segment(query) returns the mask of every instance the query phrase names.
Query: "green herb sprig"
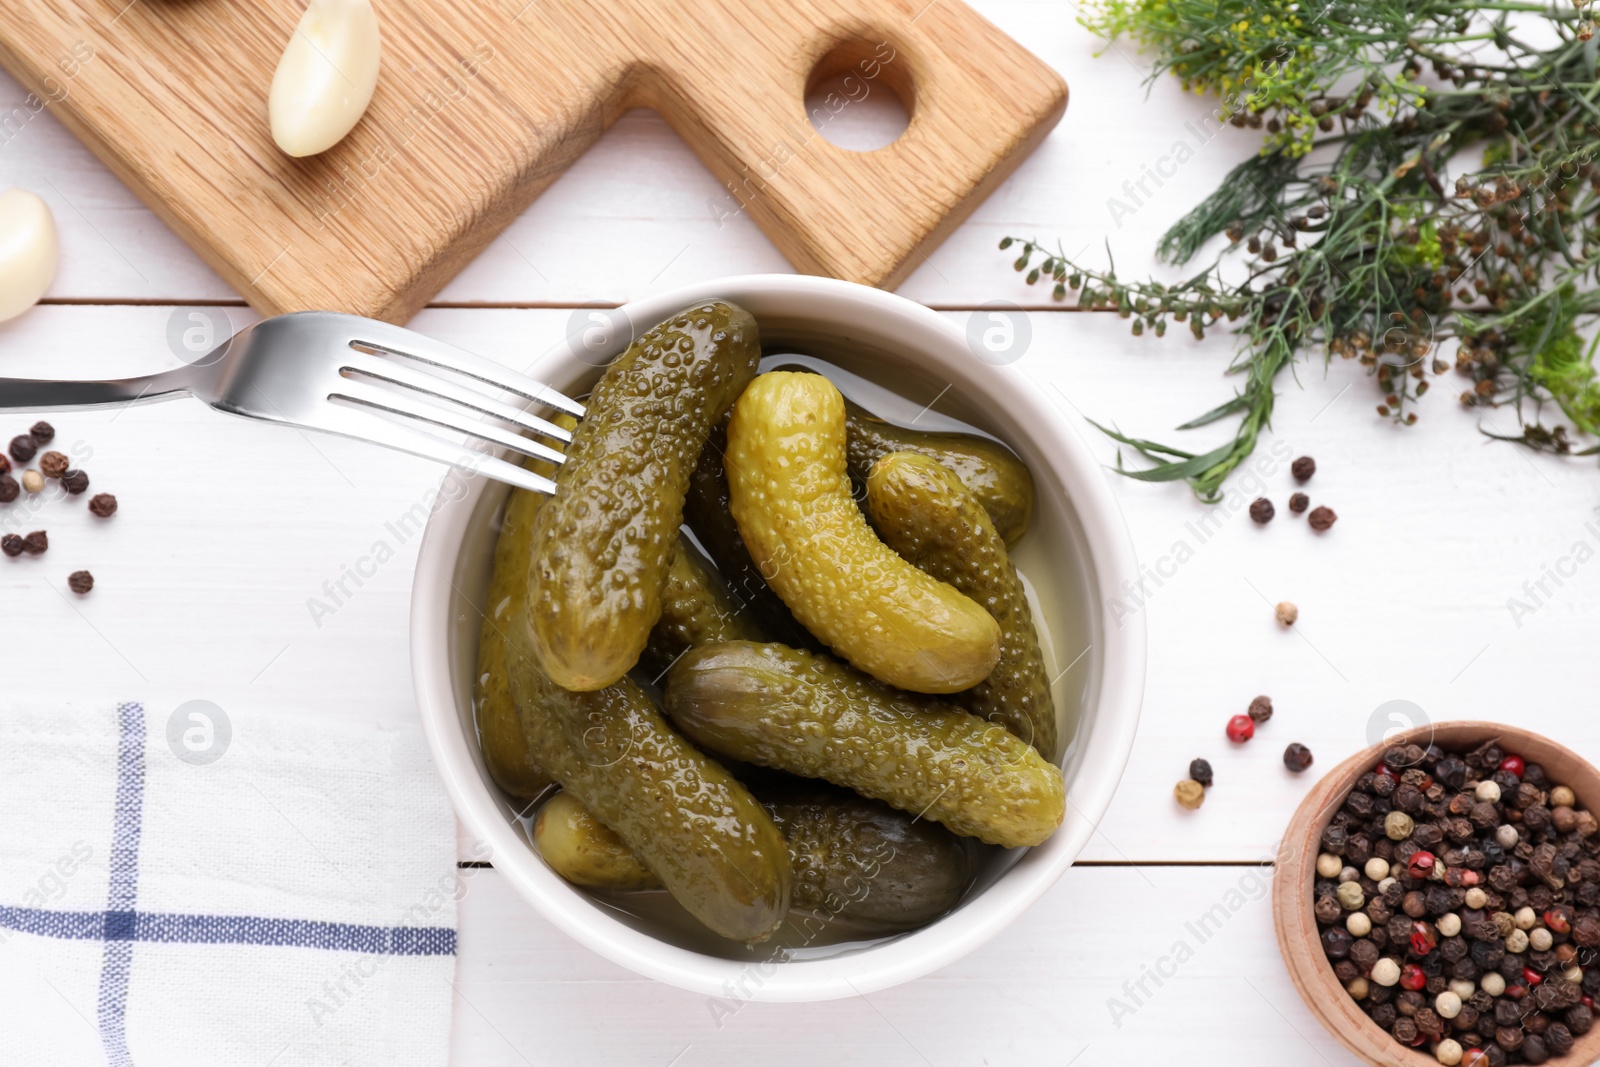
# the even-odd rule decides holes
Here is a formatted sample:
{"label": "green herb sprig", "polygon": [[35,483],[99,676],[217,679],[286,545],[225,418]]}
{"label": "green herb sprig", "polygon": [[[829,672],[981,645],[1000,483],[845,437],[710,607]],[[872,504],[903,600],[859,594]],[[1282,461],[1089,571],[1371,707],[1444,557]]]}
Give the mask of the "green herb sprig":
{"label": "green herb sprig", "polygon": [[[1208,501],[1252,450],[1271,417],[1278,376],[1308,350],[1360,361],[1382,390],[1377,412],[1407,425],[1416,421],[1415,404],[1452,365],[1440,357],[1441,344],[1456,341],[1454,366],[1466,379],[1463,403],[1534,411],[1513,441],[1544,451],[1586,453],[1561,425],[1548,429],[1537,420],[1544,405],[1554,403],[1581,435],[1600,431],[1600,381],[1582,332],[1600,319],[1600,80],[1589,0],[1568,7],[1490,0],[1391,0],[1298,4],[1272,0],[1097,0],[1081,20],[1095,33],[1130,36],[1156,54],[1153,78],[1170,70],[1191,89],[1223,96],[1222,118],[1234,126],[1266,129],[1266,145],[1163,236],[1156,251],[1164,260],[1183,265],[1220,235],[1229,243],[1210,265],[1178,284],[1119,279],[1113,263],[1094,268],[1032,240],[1006,237],[1000,248],[1021,247],[1014,264],[1030,284],[1052,283],[1054,300],[1076,290],[1079,307],[1116,310],[1138,335],[1184,323],[1198,339],[1223,320],[1233,323],[1239,347],[1228,371],[1244,378],[1233,398],[1180,427],[1189,430],[1239,415],[1233,440],[1201,454],[1106,430],[1152,463],[1127,475],[1151,481],[1187,480]],[[1482,160],[1454,181],[1445,178],[1453,159],[1468,150]],[[1245,278],[1226,281],[1223,262],[1244,252]]]}

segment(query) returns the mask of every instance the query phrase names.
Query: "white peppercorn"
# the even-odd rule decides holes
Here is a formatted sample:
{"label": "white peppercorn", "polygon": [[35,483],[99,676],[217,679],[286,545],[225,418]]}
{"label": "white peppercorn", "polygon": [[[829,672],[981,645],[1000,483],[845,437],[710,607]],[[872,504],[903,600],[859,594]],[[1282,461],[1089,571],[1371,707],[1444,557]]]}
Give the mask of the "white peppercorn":
{"label": "white peppercorn", "polygon": [[1440,937],[1453,937],[1460,933],[1462,922],[1458,914],[1448,913],[1440,917],[1435,924]]}
{"label": "white peppercorn", "polygon": [[1316,871],[1320,877],[1329,879],[1338,877],[1343,867],[1343,862],[1341,857],[1328,853],[1323,853],[1318,856],[1316,863]]}
{"label": "white peppercorn", "polygon": [[1381,986],[1392,987],[1398,983],[1401,973],[1400,965],[1396,960],[1387,956],[1383,956],[1373,966],[1370,974],[1371,980]]}
{"label": "white peppercorn", "polygon": [[1348,911],[1354,911],[1360,909],[1365,904],[1365,898],[1362,890],[1358,882],[1344,882],[1339,885],[1337,892],[1337,897],[1341,905]]}
{"label": "white peppercorn", "polygon": [[1505,945],[1507,953],[1520,954],[1528,948],[1529,936],[1526,932],[1519,928],[1513,930],[1505,939]]}
{"label": "white peppercorn", "polygon": [[1441,1017],[1445,1019],[1452,1019],[1459,1015],[1462,1007],[1462,999],[1454,992],[1448,989],[1443,992],[1439,993],[1434,1002],[1434,1010]]}
{"label": "white peppercorn", "polygon": [[1517,928],[1525,931],[1533,929],[1537,922],[1537,916],[1532,907],[1524,906],[1514,913],[1514,920]]}
{"label": "white peppercorn", "polygon": [[1481,910],[1487,905],[1487,896],[1486,891],[1478,887],[1472,887],[1465,892],[1465,902],[1467,907],[1476,910]]}
{"label": "white peppercorn", "polygon": [[1460,1063],[1464,1054],[1463,1048],[1456,1040],[1447,1038],[1435,1046],[1435,1055],[1437,1060],[1446,1067],[1454,1067]]}
{"label": "white peppercorn", "polygon": [[1353,937],[1360,938],[1365,937],[1371,932],[1372,924],[1369,916],[1364,912],[1357,911],[1350,914],[1346,921],[1346,929]]}
{"label": "white peppercorn", "polygon": [[1486,973],[1479,979],[1479,984],[1482,990],[1495,997],[1502,995],[1506,987],[1506,979],[1497,972],[1491,971]]}
{"label": "white peppercorn", "polygon": [[1412,834],[1415,824],[1411,816],[1402,811],[1390,811],[1385,817],[1384,823],[1385,833],[1388,838],[1395,841],[1405,840]]}
{"label": "white peppercorn", "polygon": [[1528,932],[1529,947],[1533,950],[1539,952],[1549,951],[1553,944],[1553,936],[1549,930],[1543,927],[1536,927]]}
{"label": "white peppercorn", "polygon": [[1368,859],[1364,867],[1366,876],[1376,882],[1381,882],[1389,875],[1390,865],[1387,860],[1376,856]]}
{"label": "white peppercorn", "polygon": [[1502,825],[1496,830],[1495,837],[1497,843],[1503,848],[1508,850],[1514,847],[1520,839],[1519,834],[1515,827],[1508,825]]}
{"label": "white peppercorn", "polygon": [[30,469],[23,472],[21,478],[21,485],[27,492],[36,494],[42,491],[45,485],[44,479],[41,473],[36,470]]}
{"label": "white peppercorn", "polygon": [[1478,783],[1475,792],[1476,799],[1492,803],[1498,802],[1501,797],[1501,791],[1499,785],[1490,779]]}
{"label": "white peppercorn", "polygon": [[1549,795],[1549,803],[1552,808],[1561,806],[1574,807],[1577,799],[1573,790],[1566,786],[1554,786]]}

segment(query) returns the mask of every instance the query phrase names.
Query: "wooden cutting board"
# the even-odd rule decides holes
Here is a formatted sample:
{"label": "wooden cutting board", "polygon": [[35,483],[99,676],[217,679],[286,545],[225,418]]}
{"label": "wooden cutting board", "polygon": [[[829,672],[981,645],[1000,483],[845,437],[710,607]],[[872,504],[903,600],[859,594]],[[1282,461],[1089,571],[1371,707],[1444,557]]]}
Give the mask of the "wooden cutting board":
{"label": "wooden cutting board", "polygon": [[[19,0],[0,20],[0,61],[262,314],[321,307],[404,322],[629,108],[645,106],[661,112],[728,190],[706,209],[719,222],[746,212],[800,270],[881,286],[899,282],[1044,137],[1065,110],[1066,86],[1056,73],[957,0],[376,0],[385,55],[372,107],[350,137],[319,157],[296,160],[277,151],[266,124],[266,96],[277,60],[304,8],[303,0]],[[817,133],[804,105],[808,86],[845,73],[851,77],[825,110],[878,91],[897,94],[912,120],[894,144],[868,153],[836,147]]]}

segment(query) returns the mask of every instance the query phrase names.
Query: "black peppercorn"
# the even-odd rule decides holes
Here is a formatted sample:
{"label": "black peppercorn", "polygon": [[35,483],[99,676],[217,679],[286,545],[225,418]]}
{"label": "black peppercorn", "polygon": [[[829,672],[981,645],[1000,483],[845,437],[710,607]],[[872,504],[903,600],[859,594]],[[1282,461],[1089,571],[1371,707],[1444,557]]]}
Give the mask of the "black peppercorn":
{"label": "black peppercorn", "polygon": [[1196,757],[1189,766],[1189,777],[1204,787],[1210,787],[1213,783],[1213,768],[1206,759]]}
{"label": "black peppercorn", "polygon": [[39,469],[47,478],[59,478],[70,468],[70,462],[68,457],[58,451],[48,451],[39,458]]}
{"label": "black peppercorn", "polygon": [[1308,522],[1312,529],[1320,532],[1328,530],[1337,520],[1337,516],[1333,509],[1326,506],[1320,506],[1312,510],[1308,518]]}
{"label": "black peppercorn", "polygon": [[1348,840],[1347,832],[1343,828],[1335,826],[1330,826],[1323,831],[1321,838],[1323,850],[1334,855],[1342,855]]}
{"label": "black peppercorn", "polygon": [[8,450],[11,457],[19,463],[25,463],[32,459],[37,451],[37,445],[32,437],[28,435],[18,435],[10,441]]}
{"label": "black peppercorn", "polygon": [[1255,724],[1263,724],[1272,718],[1274,710],[1271,698],[1263,694],[1253,699],[1248,707],[1247,714]]}
{"label": "black peppercorn", "polygon": [[1292,743],[1287,746],[1283,756],[1283,762],[1288,770],[1295,773],[1301,773],[1313,764],[1313,756],[1310,750],[1305,745],[1298,743]]}
{"label": "black peppercorn", "polygon": [[1543,1036],[1543,1040],[1551,1053],[1555,1055],[1563,1055],[1570,1051],[1574,1043],[1574,1038],[1570,1030],[1565,1026],[1559,1023],[1553,1023],[1548,1028]]}
{"label": "black peppercorn", "polygon": [[16,479],[8,474],[0,474],[0,503],[9,503],[15,500],[20,494],[20,486]]}
{"label": "black peppercorn", "polygon": [[94,580],[92,574],[84,569],[72,573],[68,578],[68,584],[73,593],[82,595],[92,591],[94,584]]}
{"label": "black peppercorn", "polygon": [[15,534],[5,534],[0,539],[0,549],[7,557],[16,557],[21,555],[25,548],[23,538]]}
{"label": "black peppercorn", "polygon": [[1537,1034],[1529,1033],[1523,1040],[1521,1051],[1524,1061],[1530,1064],[1542,1064],[1548,1061],[1549,1053],[1542,1039]]}
{"label": "black peppercorn", "polygon": [[91,498],[88,506],[91,513],[102,518],[109,517],[117,511],[118,505],[116,497],[108,493],[100,493]]}
{"label": "black peppercorn", "polygon": [[83,493],[88,487],[89,481],[87,474],[80,470],[69,470],[61,475],[61,483],[63,487],[69,494],[76,495]]}
{"label": "black peppercorn", "polygon": [[1335,960],[1342,959],[1349,955],[1352,946],[1353,938],[1344,927],[1336,926],[1331,926],[1322,933],[1321,939],[1324,951],[1329,958]]}
{"label": "black peppercorn", "polygon": [[54,439],[55,431],[52,425],[44,421],[38,421],[30,428],[30,436],[37,446],[47,445]]}
{"label": "black peppercorn", "polygon": [[23,539],[23,547],[26,552],[36,555],[44,553],[48,548],[48,539],[46,531],[41,530],[28,533]]}
{"label": "black peppercorn", "polygon": [[1271,501],[1265,498],[1258,498],[1250,504],[1249,513],[1252,520],[1259,524],[1264,524],[1270,521],[1275,515],[1275,509]]}
{"label": "black peppercorn", "polygon": [[1291,472],[1295,479],[1301,482],[1309,480],[1314,474],[1316,470],[1316,462],[1312,456],[1302,456],[1296,458],[1291,465]]}

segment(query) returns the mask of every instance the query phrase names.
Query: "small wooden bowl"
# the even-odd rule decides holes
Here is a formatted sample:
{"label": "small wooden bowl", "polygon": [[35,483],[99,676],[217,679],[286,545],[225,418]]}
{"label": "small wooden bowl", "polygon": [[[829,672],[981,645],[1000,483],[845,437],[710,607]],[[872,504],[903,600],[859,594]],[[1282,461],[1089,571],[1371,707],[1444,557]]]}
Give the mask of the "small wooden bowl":
{"label": "small wooden bowl", "polygon": [[[1454,752],[1465,752],[1495,738],[1506,751],[1542,765],[1551,781],[1572,788],[1581,807],[1600,814],[1600,771],[1566,747],[1529,731],[1493,723],[1462,721],[1428,725],[1407,730],[1344,761],[1319,780],[1294,813],[1280,845],[1272,893],[1273,916],[1279,946],[1292,982],[1315,1017],[1344,1046],[1367,1063],[1384,1067],[1437,1067],[1438,1061],[1424,1046],[1414,1049],[1403,1047],[1366,1015],[1341,985],[1323,951],[1313,910],[1314,869],[1322,833],[1360,776],[1378,765],[1384,751],[1398,744],[1436,745]],[[1599,1024],[1577,1040],[1568,1054],[1550,1059],[1551,1067],[1581,1067],[1600,1061],[1600,1028]]]}

